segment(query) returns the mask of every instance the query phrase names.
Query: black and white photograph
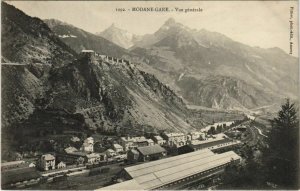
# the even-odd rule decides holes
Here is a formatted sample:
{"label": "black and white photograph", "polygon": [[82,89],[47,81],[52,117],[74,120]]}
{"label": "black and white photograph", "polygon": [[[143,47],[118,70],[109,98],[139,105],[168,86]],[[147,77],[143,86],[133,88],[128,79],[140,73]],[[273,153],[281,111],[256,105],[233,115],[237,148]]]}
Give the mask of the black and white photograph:
{"label": "black and white photograph", "polygon": [[182,1],[82,1],[1,1],[1,190],[207,190],[299,190],[299,94],[298,1]]}

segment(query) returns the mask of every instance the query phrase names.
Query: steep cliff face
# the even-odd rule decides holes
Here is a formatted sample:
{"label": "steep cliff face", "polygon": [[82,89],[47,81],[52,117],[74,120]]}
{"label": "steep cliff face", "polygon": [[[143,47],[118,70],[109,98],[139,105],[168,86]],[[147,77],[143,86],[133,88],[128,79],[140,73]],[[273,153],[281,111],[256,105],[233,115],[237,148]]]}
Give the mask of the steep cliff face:
{"label": "steep cliff face", "polygon": [[2,87],[2,127],[10,126],[21,122],[25,120],[33,113],[36,108],[36,101],[43,97],[48,74],[51,67],[58,67],[72,60],[77,54],[61,41],[48,27],[45,23],[39,19],[28,16],[21,11],[12,6],[2,2],[1,7],[2,21],[1,44],[2,56],[1,60],[3,64],[2,67],[2,77],[1,81]]}
{"label": "steep cliff face", "polygon": [[83,56],[74,62],[63,67],[51,71],[50,83],[53,91],[49,100],[49,108],[65,109],[73,113],[79,113],[85,116],[85,120],[90,128],[102,131],[113,131],[117,126],[128,127],[129,123],[136,127],[143,126],[160,129],[175,129],[188,130],[191,126],[185,122],[185,118],[188,113],[187,109],[180,98],[171,90],[160,82],[152,75],[139,71],[133,64],[127,63],[106,62],[99,58]]}

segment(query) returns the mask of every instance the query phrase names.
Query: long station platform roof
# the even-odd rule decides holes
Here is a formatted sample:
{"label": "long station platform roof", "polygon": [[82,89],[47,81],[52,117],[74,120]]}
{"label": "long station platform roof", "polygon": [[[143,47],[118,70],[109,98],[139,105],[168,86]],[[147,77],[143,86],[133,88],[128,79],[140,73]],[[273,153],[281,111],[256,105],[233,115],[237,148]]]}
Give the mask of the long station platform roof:
{"label": "long station platform roof", "polygon": [[[237,160],[241,157],[232,151],[227,152],[220,154],[215,154],[208,149],[204,149],[197,151],[172,157],[159,160],[138,165],[125,168],[126,173],[144,190],[148,190],[155,189],[168,184],[185,178],[211,169],[218,166],[226,164],[232,160]],[[121,187],[119,190],[122,190],[122,184]],[[102,188],[106,191],[108,189]]]}

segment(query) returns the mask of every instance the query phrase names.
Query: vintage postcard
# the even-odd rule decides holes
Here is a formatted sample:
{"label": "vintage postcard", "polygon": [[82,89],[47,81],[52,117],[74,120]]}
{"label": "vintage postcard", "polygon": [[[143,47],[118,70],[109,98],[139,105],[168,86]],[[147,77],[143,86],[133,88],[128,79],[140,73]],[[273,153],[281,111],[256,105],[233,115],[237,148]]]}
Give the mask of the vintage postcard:
{"label": "vintage postcard", "polygon": [[1,1],[1,188],[5,190],[218,190],[299,190],[299,108],[298,1],[182,1]]}

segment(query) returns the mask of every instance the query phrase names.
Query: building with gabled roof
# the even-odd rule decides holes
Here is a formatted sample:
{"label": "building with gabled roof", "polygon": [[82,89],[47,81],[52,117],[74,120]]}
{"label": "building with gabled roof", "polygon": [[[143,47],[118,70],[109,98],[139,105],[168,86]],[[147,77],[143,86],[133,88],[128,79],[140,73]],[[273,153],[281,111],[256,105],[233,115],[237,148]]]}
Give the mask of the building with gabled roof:
{"label": "building with gabled roof", "polygon": [[166,143],[167,145],[173,147],[171,146],[179,147],[185,145],[187,142],[187,136],[183,133],[163,133],[162,136],[166,141]]}
{"label": "building with gabled roof", "polygon": [[149,146],[150,146],[154,145],[154,141],[151,139],[147,139],[148,145]]}
{"label": "building with gabled roof", "polygon": [[64,168],[66,167],[66,163],[65,163],[62,161],[60,161],[57,165],[57,169]]}
{"label": "building with gabled roof", "polygon": [[197,140],[204,140],[205,138],[205,133],[201,132],[193,131],[195,132],[189,132],[188,135],[190,136],[190,140],[188,141]]}
{"label": "building with gabled roof", "polygon": [[127,154],[127,159],[129,163],[136,163],[139,159],[139,153],[136,149],[132,149],[128,151]]}
{"label": "building with gabled roof", "polygon": [[159,145],[156,144],[156,145],[141,147],[137,147],[136,149],[139,153],[139,161],[143,161],[156,160],[160,159],[165,156],[166,156],[167,153],[166,150]]}
{"label": "building with gabled roof", "polygon": [[107,157],[112,157],[117,155],[117,153],[112,149],[107,149],[106,152]]}
{"label": "building with gabled roof", "polygon": [[68,147],[63,150],[67,153],[72,153],[78,151],[75,147]]}
{"label": "building with gabled roof", "polygon": [[120,140],[120,145],[123,147],[124,151],[127,151],[134,148],[144,146],[148,146],[148,142],[146,138],[144,136],[138,137],[131,137],[127,136],[129,137],[121,137]]}
{"label": "building with gabled roof", "polygon": [[96,153],[93,153],[86,155],[87,161],[87,163],[91,163],[90,164],[99,162],[100,160],[100,154]]}
{"label": "building with gabled roof", "polygon": [[157,144],[161,146],[165,144],[165,140],[160,136],[153,136],[152,140],[153,139],[155,143],[156,144]]}
{"label": "building with gabled roof", "polygon": [[121,145],[117,144],[113,144],[113,150],[118,153],[123,152],[123,147]]}
{"label": "building with gabled roof", "polygon": [[43,170],[51,170],[55,169],[55,157],[53,155],[49,154],[45,154],[41,156],[40,161],[40,168]]}
{"label": "building with gabled roof", "polygon": [[85,139],[83,145],[81,146],[81,150],[85,152],[92,152],[90,153],[94,152],[94,139],[91,137],[87,137],[89,138]]}
{"label": "building with gabled roof", "polygon": [[79,142],[80,140],[78,137],[74,136],[71,138],[72,143],[73,142]]}

